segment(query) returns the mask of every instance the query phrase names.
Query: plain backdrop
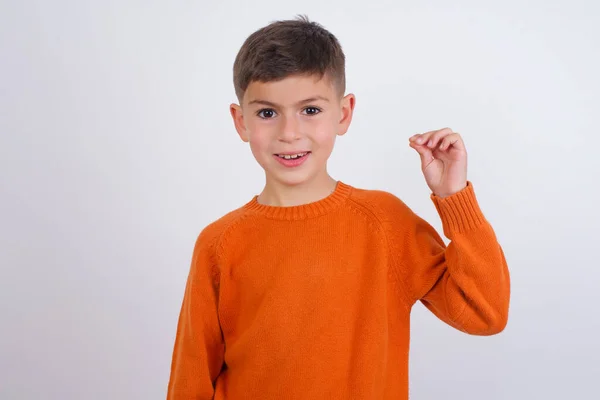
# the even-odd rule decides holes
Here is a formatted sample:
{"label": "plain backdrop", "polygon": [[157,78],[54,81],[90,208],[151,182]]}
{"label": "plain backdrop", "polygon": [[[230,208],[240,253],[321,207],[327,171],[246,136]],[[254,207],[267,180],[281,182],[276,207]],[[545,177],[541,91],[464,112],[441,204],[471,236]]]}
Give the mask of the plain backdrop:
{"label": "plain backdrop", "polygon": [[269,22],[304,14],[332,31],[341,42],[347,57],[347,88],[357,96],[356,113],[348,134],[339,139],[329,166],[333,176],[357,187],[392,191],[438,229],[442,229],[421,173],[418,155],[407,146],[409,135],[448,126],[463,135],[469,154],[469,173],[482,207],[503,245],[512,274],[511,318],[505,331],[493,337],[468,336],[445,325],[419,304],[414,308],[410,368],[411,399],[600,399],[597,381],[600,370],[600,285],[598,187],[600,183],[599,141],[600,81],[600,4],[595,1],[299,1],[0,1],[0,399],[164,399],[177,320],[195,239],[205,225],[244,203],[261,190],[265,176],[236,134],[227,109],[234,100],[231,64],[246,36]]}

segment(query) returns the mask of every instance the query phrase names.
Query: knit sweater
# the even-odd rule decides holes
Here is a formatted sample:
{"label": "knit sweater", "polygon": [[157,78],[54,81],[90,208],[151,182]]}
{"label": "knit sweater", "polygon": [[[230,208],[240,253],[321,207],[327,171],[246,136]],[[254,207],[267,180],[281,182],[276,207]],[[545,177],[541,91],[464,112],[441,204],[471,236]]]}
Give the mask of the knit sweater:
{"label": "knit sweater", "polygon": [[198,399],[304,399],[408,399],[408,367],[411,307],[419,301],[440,319],[456,329],[472,335],[493,335],[503,330],[507,322],[510,289],[509,274],[503,252],[489,223],[480,210],[471,181],[462,191],[444,199],[431,195],[449,242],[447,247],[435,230],[397,197],[385,191],[359,189],[339,181],[334,192],[324,199],[304,205],[285,207],[263,205],[255,198],[207,226],[197,238],[177,328],[168,391],[169,400]]}

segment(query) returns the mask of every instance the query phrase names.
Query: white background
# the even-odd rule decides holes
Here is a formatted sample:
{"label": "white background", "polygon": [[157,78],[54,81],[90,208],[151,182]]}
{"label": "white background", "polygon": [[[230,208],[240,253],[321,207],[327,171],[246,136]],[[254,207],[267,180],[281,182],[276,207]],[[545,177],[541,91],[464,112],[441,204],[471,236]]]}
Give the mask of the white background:
{"label": "white background", "polygon": [[447,126],[463,134],[469,153],[469,172],[484,212],[495,228],[510,264],[513,289],[509,324],[502,334],[484,338],[465,335],[441,323],[420,304],[414,309],[410,367],[411,399],[600,399],[597,381],[600,372],[599,319],[600,287],[598,187],[600,181],[598,112],[600,108],[600,5],[594,1],[304,1],[300,2],[248,1],[0,1],[0,399],[161,399],[165,396],[176,324],[195,239],[203,226],[247,201],[262,189],[263,175],[246,145],[236,135],[227,108],[235,100],[231,72],[235,54],[248,34],[270,22],[304,13],[336,34],[346,52],[348,91],[357,94],[356,116],[348,134],[339,140],[329,167],[333,176],[355,186],[392,191],[440,230],[441,226],[419,168],[419,157],[408,146],[409,135]]}

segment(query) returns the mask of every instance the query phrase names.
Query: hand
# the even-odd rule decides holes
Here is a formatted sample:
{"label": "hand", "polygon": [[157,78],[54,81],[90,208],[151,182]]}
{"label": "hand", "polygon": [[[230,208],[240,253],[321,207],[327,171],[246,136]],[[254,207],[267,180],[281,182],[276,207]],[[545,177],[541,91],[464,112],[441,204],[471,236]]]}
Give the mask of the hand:
{"label": "hand", "polygon": [[462,139],[459,134],[454,132],[449,128],[433,131],[420,134],[416,134],[409,139],[410,146],[419,153],[421,160],[421,167],[426,181],[429,187],[434,194],[439,197],[448,197],[458,192],[466,187],[467,183],[467,153]]}

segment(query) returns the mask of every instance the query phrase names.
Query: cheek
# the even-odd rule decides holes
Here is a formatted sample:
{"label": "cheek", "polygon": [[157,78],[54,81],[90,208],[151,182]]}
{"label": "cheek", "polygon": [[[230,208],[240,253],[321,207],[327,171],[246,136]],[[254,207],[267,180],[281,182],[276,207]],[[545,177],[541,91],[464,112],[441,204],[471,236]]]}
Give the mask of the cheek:
{"label": "cheek", "polygon": [[270,146],[271,142],[271,131],[273,130],[268,127],[254,125],[256,126],[249,126],[248,134],[250,147],[254,154],[256,155],[266,152]]}
{"label": "cheek", "polygon": [[333,147],[336,137],[336,124],[329,120],[323,121],[319,125],[314,127],[313,134],[313,140],[322,148],[328,149]]}

